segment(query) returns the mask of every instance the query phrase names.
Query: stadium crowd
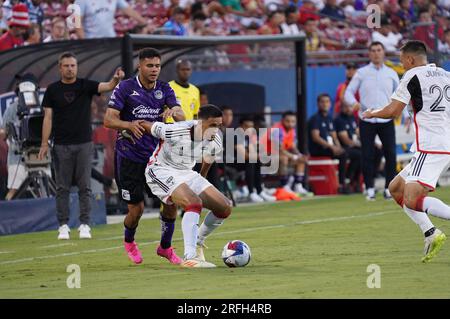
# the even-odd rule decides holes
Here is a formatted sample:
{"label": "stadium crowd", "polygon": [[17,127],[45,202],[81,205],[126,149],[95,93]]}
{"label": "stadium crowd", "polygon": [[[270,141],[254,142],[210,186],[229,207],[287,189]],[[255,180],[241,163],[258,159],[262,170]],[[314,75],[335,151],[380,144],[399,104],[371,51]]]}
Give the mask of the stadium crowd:
{"label": "stadium crowd", "polygon": [[[422,40],[426,43],[431,53],[435,48],[435,34],[439,35],[438,48],[441,53],[450,53],[450,0],[254,0],[133,0],[97,1],[90,3],[84,0],[4,0],[0,1],[0,34],[4,33],[0,41],[0,50],[22,45],[70,39],[122,36],[127,32],[145,34],[168,34],[182,36],[283,34],[305,34],[307,38],[307,50],[312,51],[359,48],[366,48],[371,41],[381,41],[385,46],[388,53],[399,48],[405,38]],[[65,21],[71,15],[67,8],[73,2],[81,7],[82,25],[78,28],[69,29]],[[366,10],[368,5],[378,5],[381,15],[381,28],[369,29],[366,23],[369,14]],[[24,6],[13,7],[22,2]],[[28,19],[23,15],[28,11]]]}

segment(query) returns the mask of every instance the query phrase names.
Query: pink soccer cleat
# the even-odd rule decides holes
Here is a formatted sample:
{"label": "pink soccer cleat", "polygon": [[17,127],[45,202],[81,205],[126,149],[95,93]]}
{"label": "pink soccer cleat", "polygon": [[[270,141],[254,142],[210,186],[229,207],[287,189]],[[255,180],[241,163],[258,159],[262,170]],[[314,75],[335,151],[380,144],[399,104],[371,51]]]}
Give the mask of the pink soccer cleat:
{"label": "pink soccer cleat", "polygon": [[169,260],[170,263],[178,265],[182,263],[182,259],[176,255],[175,251],[174,251],[173,247],[170,247],[166,249],[164,249],[159,245],[157,248],[157,255],[158,255],[165,258]]}
{"label": "pink soccer cleat", "polygon": [[135,264],[139,264],[142,263],[143,259],[141,254],[136,243],[134,241],[130,243],[126,242],[124,242],[125,251],[127,252],[128,256]]}

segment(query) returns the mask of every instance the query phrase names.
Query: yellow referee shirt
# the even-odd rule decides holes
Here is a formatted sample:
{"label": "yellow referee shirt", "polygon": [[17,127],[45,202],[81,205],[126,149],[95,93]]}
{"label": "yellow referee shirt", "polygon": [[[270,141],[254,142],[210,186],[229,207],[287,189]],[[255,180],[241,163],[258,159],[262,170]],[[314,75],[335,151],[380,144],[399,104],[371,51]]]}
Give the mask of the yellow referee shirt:
{"label": "yellow referee shirt", "polygon": [[[191,84],[186,88],[180,85],[173,80],[169,82],[170,87],[173,89],[177,99],[181,106],[187,120],[193,120],[197,116],[200,106],[200,93],[199,89],[195,86]],[[166,123],[172,123],[175,121],[171,117],[166,120]]]}

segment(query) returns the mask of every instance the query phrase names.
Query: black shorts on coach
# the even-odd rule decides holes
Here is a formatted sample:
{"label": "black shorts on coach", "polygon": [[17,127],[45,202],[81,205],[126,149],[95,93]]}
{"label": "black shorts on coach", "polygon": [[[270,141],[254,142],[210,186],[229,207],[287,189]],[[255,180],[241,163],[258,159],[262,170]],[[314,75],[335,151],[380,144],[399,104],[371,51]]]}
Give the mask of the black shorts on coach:
{"label": "black shorts on coach", "polygon": [[138,163],[121,156],[116,153],[115,156],[115,176],[121,198],[126,202],[132,204],[136,204],[144,200],[144,191],[150,196],[153,196],[146,182],[145,175],[145,170],[148,163]]}

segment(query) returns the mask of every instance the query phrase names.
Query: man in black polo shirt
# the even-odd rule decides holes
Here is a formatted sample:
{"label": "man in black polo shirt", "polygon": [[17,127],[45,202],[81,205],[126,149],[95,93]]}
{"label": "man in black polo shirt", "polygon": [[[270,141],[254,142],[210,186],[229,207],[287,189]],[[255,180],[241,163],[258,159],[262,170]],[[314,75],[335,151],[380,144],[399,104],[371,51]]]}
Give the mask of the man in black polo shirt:
{"label": "man in black polo shirt", "polygon": [[345,151],[341,146],[335,130],[332,118],[329,114],[329,110],[331,106],[331,99],[329,95],[324,92],[317,97],[318,108],[318,112],[309,119],[308,123],[309,151],[311,156],[327,156],[333,158],[339,159],[339,185],[340,183],[339,191],[342,193],[349,193],[345,185],[345,174],[346,156]]}
{"label": "man in black polo shirt", "polygon": [[60,225],[58,239],[70,239],[70,230],[67,224],[69,220],[69,197],[70,187],[74,184],[79,188],[80,223],[79,232],[80,238],[91,238],[89,223],[91,207],[90,202],[91,189],[90,182],[93,148],[91,122],[91,101],[93,96],[105,92],[112,91],[124,76],[122,69],[117,69],[112,79],[108,82],[100,82],[77,78],[78,65],[74,53],[66,52],[58,58],[61,80],[50,84],[46,90],[42,104],[45,112],[42,131],[42,139],[39,158],[43,159],[47,154],[49,148],[48,141],[52,132],[54,140],[53,157],[55,168],[55,174],[57,187],[56,200],[57,217]]}
{"label": "man in black polo shirt", "polygon": [[359,180],[361,171],[361,146],[357,124],[350,105],[346,103],[342,103],[340,113],[334,122],[337,135],[341,144],[345,150],[347,157],[350,161],[347,171],[347,175],[352,185],[355,192],[361,192]]}

